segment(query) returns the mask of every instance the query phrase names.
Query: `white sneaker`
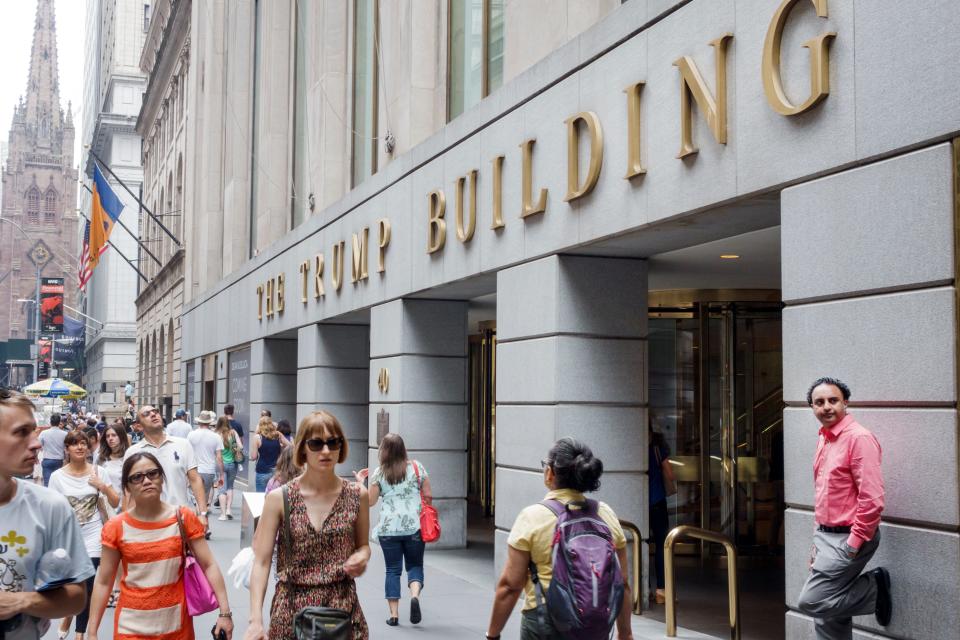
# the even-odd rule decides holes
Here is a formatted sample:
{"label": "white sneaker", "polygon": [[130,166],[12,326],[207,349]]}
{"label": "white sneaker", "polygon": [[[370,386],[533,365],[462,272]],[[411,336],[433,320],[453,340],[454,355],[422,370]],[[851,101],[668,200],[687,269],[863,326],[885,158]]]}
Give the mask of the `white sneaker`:
{"label": "white sneaker", "polygon": [[225,514],[221,514],[218,518],[219,521],[227,521],[228,518],[227,517]]}

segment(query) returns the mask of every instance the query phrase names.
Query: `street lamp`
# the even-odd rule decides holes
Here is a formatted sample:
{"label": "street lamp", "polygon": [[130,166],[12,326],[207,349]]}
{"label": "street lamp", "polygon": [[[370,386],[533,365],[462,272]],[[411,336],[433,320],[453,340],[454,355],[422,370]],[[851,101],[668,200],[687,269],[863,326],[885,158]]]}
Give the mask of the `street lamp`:
{"label": "street lamp", "polygon": [[[36,272],[35,295],[35,310],[34,343],[36,351],[36,357],[33,358],[33,381],[38,382],[40,346],[40,323],[41,319],[40,300],[41,266],[35,260]],[[7,218],[0,217],[0,222],[5,222],[12,225],[30,242],[34,240],[19,224]]]}

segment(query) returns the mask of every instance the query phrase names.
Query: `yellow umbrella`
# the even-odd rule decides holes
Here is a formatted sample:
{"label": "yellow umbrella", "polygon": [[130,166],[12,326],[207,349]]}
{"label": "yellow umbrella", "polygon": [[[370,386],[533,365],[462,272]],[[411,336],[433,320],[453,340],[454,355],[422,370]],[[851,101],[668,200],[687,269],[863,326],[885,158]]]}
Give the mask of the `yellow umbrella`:
{"label": "yellow umbrella", "polygon": [[79,399],[84,397],[88,394],[84,389],[74,384],[59,378],[49,378],[27,386],[24,390],[26,394],[37,397],[57,397],[68,400]]}

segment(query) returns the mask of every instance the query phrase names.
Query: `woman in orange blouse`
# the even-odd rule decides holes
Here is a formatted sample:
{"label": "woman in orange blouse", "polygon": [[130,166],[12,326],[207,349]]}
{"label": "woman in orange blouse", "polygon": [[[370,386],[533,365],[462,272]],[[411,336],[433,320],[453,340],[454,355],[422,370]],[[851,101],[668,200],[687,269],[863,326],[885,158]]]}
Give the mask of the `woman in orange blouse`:
{"label": "woman in orange blouse", "polygon": [[[183,547],[176,507],[163,502],[160,497],[165,476],[159,461],[150,453],[141,452],[133,455],[124,462],[122,473],[122,487],[132,495],[134,508],[109,521],[104,527],[102,535],[102,556],[91,599],[87,640],[95,640],[117,570],[121,563],[123,568],[119,601],[115,613],[113,637],[117,640],[139,640],[149,638],[163,640],[194,640],[193,624],[186,605],[183,568],[184,564]],[[214,633],[225,631],[228,639],[232,637],[233,624],[223,577],[204,537],[204,526],[190,509],[179,507],[188,544],[215,592],[220,610]]]}

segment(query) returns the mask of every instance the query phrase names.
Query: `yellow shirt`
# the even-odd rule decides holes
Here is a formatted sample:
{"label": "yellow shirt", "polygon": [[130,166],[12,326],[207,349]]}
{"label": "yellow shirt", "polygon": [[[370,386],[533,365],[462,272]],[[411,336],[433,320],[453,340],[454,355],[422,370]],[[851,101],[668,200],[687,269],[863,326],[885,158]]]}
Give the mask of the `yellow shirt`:
{"label": "yellow shirt", "polygon": [[[556,528],[557,518],[549,508],[539,503],[527,507],[520,512],[511,530],[508,540],[508,545],[520,551],[528,552],[536,565],[540,582],[545,592],[552,578],[551,550]],[[601,517],[610,528],[616,550],[626,547],[626,539],[617,517],[611,508],[603,502],[599,502],[598,512]],[[546,495],[545,500],[555,499],[565,504],[571,501],[581,501],[585,499],[583,494],[571,489],[552,490]],[[536,608],[536,600],[532,581],[528,576],[524,589],[525,596],[524,611]]]}

